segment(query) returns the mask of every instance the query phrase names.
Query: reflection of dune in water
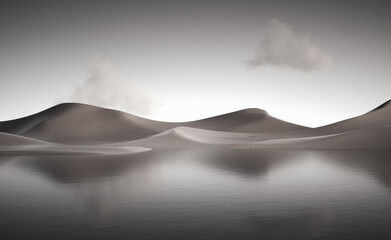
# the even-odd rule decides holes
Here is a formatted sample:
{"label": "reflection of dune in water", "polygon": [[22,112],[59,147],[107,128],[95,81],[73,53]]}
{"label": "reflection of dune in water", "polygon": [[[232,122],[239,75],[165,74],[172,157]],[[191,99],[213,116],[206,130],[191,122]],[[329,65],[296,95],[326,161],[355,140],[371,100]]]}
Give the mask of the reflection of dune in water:
{"label": "reflection of dune in water", "polygon": [[338,151],[316,151],[317,154],[323,158],[325,158],[340,166],[349,168],[350,169],[355,169],[368,175],[378,180],[385,186],[391,188],[391,150],[362,150],[358,151],[340,150]]}
{"label": "reflection of dune in water", "polygon": [[114,177],[131,170],[147,166],[149,163],[149,158],[141,153],[140,154],[120,155],[63,155],[41,156],[35,156],[27,157],[21,162],[24,167],[31,168],[52,180],[59,183],[74,183],[81,182],[96,181],[100,178]]}
{"label": "reflection of dune in water", "polygon": [[286,164],[292,162],[289,160],[295,161],[303,155],[303,151],[279,151],[269,150],[247,149],[230,149],[226,150],[219,150],[211,151],[204,155],[204,163],[212,166],[226,171],[230,171],[237,174],[248,177],[260,177],[267,175],[268,171],[278,167],[282,164]]}
{"label": "reflection of dune in water", "polygon": [[[164,149],[129,155],[35,156],[1,156],[6,164],[0,166],[2,173],[10,174],[6,182],[14,183],[12,170],[27,178],[16,179],[16,184],[9,188],[0,182],[0,203],[7,202],[6,206],[0,204],[2,212],[9,211],[14,218],[0,221],[3,233],[16,234],[21,230],[32,232],[31,236],[36,237],[48,231],[47,226],[69,238],[66,232],[74,232],[73,239],[109,239],[134,238],[141,239],[146,236],[150,239],[180,239],[203,238],[216,240],[245,239],[370,239],[376,236],[382,240],[390,236],[389,225],[390,208],[388,202],[387,189],[371,179],[382,178],[381,163],[387,170],[389,165],[386,161],[387,153],[381,154],[377,151],[366,151],[292,150],[222,149]],[[26,184],[26,179],[39,179],[25,195],[27,188],[15,189]],[[10,201],[5,198],[14,195],[15,201]],[[365,196],[365,193],[373,193],[377,196]],[[15,228],[7,228],[9,221]],[[373,161],[378,162],[372,167]]]}

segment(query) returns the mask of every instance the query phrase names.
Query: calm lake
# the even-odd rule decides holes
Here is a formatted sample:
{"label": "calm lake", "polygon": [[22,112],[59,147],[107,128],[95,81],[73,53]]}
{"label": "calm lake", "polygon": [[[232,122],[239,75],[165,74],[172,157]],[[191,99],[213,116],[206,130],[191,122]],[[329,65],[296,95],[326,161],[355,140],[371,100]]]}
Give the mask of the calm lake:
{"label": "calm lake", "polygon": [[160,239],[206,239],[211,240],[246,239],[391,239],[391,151],[295,151],[218,149],[212,150],[160,150],[128,155],[68,155],[0,156],[0,239],[8,240],[21,239],[59,240],[64,239]]}

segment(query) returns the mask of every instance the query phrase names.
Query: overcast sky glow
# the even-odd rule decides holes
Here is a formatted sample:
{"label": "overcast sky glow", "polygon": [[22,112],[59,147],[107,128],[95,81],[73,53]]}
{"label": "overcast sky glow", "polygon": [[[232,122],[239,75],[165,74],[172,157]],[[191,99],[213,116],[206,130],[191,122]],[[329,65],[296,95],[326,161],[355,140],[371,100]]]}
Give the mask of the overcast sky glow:
{"label": "overcast sky glow", "polygon": [[122,110],[135,114],[159,120],[172,121],[192,120],[250,107],[258,107],[281,119],[308,126],[319,126],[362,114],[390,99],[391,48],[390,5],[387,1],[293,1],[228,0],[224,1],[91,1],[31,1],[8,0],[0,2],[0,120],[8,120],[37,112],[61,102],[78,101]]}

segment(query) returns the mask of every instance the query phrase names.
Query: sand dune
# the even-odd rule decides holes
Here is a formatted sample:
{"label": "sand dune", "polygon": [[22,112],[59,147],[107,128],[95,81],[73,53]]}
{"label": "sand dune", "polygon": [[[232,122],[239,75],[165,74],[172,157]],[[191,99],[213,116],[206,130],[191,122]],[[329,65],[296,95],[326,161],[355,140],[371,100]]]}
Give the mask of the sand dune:
{"label": "sand dune", "polygon": [[391,105],[389,101],[363,115],[318,128],[308,128],[282,121],[271,116],[265,111],[258,109],[246,109],[218,116],[190,122],[160,122],[139,117],[123,112],[83,104],[69,103],[58,105],[36,114],[23,118],[0,123],[0,147],[21,146],[37,146],[54,149],[52,144],[57,144],[55,148],[62,148],[68,151],[86,151],[109,152],[113,150],[136,152],[156,148],[195,148],[199,147],[260,148],[337,149],[391,149]]}
{"label": "sand dune", "polygon": [[119,111],[96,107],[84,104],[67,103],[61,104],[36,114],[20,119],[4,122],[0,122],[0,132],[5,132],[47,141],[61,143],[84,144],[91,144],[117,142],[127,141],[141,139],[181,126],[221,131],[259,133],[259,132],[288,131],[306,128],[304,127],[282,121],[269,116],[265,111],[257,109],[248,109],[197,121],[172,123],[155,121],[139,117]]}
{"label": "sand dune", "polygon": [[60,143],[85,144],[87,143],[92,144],[108,142],[122,141],[143,138],[175,126],[169,123],[162,123],[137,117],[123,112],[81,104],[67,103],[58,105],[36,114],[20,119],[0,123],[0,131],[12,133],[43,140]]}

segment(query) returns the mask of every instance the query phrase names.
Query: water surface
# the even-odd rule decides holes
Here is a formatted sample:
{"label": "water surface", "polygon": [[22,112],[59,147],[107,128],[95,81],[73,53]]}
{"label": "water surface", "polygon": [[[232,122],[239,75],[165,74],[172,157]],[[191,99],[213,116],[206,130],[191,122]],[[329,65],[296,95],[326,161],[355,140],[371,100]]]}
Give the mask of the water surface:
{"label": "water surface", "polygon": [[391,151],[333,151],[219,150],[186,150],[154,151],[118,156],[90,155],[0,156],[0,239],[179,239],[370,239],[391,239]]}

